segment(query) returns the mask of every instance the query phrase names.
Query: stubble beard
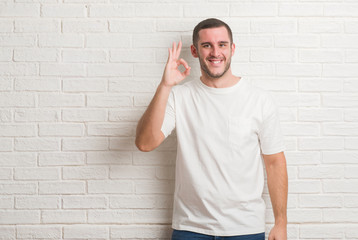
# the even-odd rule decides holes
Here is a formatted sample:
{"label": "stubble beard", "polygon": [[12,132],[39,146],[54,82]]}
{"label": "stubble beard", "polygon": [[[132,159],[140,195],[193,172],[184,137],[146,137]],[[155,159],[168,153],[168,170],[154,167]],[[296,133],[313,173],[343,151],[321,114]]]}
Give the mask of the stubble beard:
{"label": "stubble beard", "polygon": [[[215,79],[221,78],[229,69],[231,65],[231,55],[230,57],[227,63],[226,63],[224,71],[220,73],[215,74],[210,71],[208,66],[205,62],[198,53],[198,55],[199,61],[202,71],[206,73],[210,78]],[[225,58],[224,59],[225,61]]]}

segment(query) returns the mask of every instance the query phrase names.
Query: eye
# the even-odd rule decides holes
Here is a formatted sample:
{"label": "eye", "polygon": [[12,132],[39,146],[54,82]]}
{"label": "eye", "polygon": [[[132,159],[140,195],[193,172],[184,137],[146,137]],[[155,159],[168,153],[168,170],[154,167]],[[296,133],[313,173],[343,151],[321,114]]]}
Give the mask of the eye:
{"label": "eye", "polygon": [[205,44],[201,46],[203,46],[203,48],[209,48],[211,46],[209,44]]}

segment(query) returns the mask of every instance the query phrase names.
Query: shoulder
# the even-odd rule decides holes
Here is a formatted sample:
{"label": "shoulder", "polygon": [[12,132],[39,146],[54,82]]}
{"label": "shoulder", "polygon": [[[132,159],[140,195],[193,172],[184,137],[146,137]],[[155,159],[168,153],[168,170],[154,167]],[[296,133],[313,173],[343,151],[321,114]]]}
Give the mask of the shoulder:
{"label": "shoulder", "polygon": [[189,93],[192,91],[196,89],[197,85],[194,80],[190,80],[192,81],[188,81],[182,84],[177,85],[172,88],[172,91],[174,95],[181,95]]}

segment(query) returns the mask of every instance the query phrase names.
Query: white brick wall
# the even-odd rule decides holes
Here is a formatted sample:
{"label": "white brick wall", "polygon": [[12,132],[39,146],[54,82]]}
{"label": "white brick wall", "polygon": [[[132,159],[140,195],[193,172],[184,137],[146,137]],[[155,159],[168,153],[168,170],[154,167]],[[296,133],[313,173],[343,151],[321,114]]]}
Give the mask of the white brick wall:
{"label": "white brick wall", "polygon": [[[134,145],[136,123],[151,99],[162,74],[167,55],[167,48],[181,39],[184,43],[183,56],[193,68],[189,80],[199,76],[198,61],[192,58],[189,51],[192,29],[201,20],[207,17],[218,17],[228,22],[232,28],[237,49],[232,65],[234,73],[249,79],[253,84],[271,91],[276,97],[286,141],[289,178],[288,227],[288,239],[358,239],[358,15],[358,2],[354,0],[247,0],[201,0],[197,1],[151,0],[132,1],[122,0],[51,0],[2,0],[0,4],[0,239],[168,239],[171,232],[170,225],[172,210],[176,137],[169,137],[158,150],[150,153],[139,152]],[[264,195],[267,205],[267,232],[274,220],[266,188]]]}

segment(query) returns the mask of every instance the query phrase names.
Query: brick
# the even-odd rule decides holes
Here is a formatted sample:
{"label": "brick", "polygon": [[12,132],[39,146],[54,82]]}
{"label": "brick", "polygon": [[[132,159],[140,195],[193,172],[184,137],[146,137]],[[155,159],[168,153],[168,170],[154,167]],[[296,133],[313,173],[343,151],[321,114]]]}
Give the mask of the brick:
{"label": "brick", "polygon": [[326,80],[311,78],[313,79],[305,79],[299,80],[299,90],[303,91],[318,92],[340,92],[342,88],[342,80],[340,79],[332,79]]}
{"label": "brick", "polygon": [[39,46],[42,47],[54,47],[63,48],[72,47],[76,47],[80,48],[84,46],[84,36],[80,34],[68,34],[70,33],[62,34],[54,34],[48,33],[50,34],[39,34],[38,40],[39,42]]}
{"label": "brick", "polygon": [[84,165],[85,159],[85,154],[83,153],[72,153],[60,152],[58,153],[39,153],[39,165],[42,166],[58,166],[77,165]]}
{"label": "brick", "polygon": [[40,75],[45,76],[85,76],[85,66],[82,64],[56,63],[44,63],[40,64]]}
{"label": "brick", "polygon": [[[7,197],[2,197],[4,196],[0,197],[0,209],[10,209],[14,208],[14,204],[13,203],[14,201],[12,196],[10,197],[11,196]],[[1,233],[1,229],[0,227],[0,231]],[[1,238],[1,234],[0,232],[0,236]]]}
{"label": "brick", "polygon": [[1,49],[0,50],[0,61],[8,61],[6,62],[12,61],[12,49],[8,48],[5,49],[5,48]]}
{"label": "brick", "polygon": [[306,50],[304,49],[299,51],[299,60],[300,62],[317,63],[324,63],[337,62],[335,63],[343,62],[343,55],[342,51],[332,50]]}
{"label": "brick", "polygon": [[142,34],[137,34],[133,36],[133,47],[136,48],[157,48],[170,47],[173,42],[179,42],[181,36],[174,32],[175,33],[156,33],[150,34],[152,33]]}
{"label": "brick", "polygon": [[132,64],[128,63],[118,63],[120,64],[112,63],[108,63],[106,64],[93,64],[87,65],[87,72],[88,76],[93,77],[117,77],[132,76],[133,72],[133,68]]}
{"label": "brick", "polygon": [[290,181],[289,184],[289,193],[306,193],[304,194],[311,193],[319,193],[321,190],[321,181],[319,180],[297,180],[295,181]]}
{"label": "brick", "polygon": [[110,140],[110,144],[109,149],[112,150],[125,150],[123,151],[137,150],[136,146],[135,145],[135,138],[133,137],[122,137],[120,138],[111,138]]}
{"label": "brick", "polygon": [[62,150],[66,151],[70,151],[72,150],[76,151],[87,150],[91,151],[100,150],[108,150],[108,140],[109,139],[100,137],[92,138],[86,137],[88,138],[69,138],[63,139],[62,144]]}
{"label": "brick", "polygon": [[50,17],[57,18],[55,17],[64,18],[71,18],[82,17],[86,17],[87,13],[87,6],[85,5],[71,4],[42,4],[41,11],[41,16],[44,17]]}
{"label": "brick", "polygon": [[351,225],[348,227],[346,227],[345,232],[347,238],[351,238],[353,239],[358,237],[358,232],[356,224],[355,225]]}
{"label": "brick", "polygon": [[344,145],[344,140],[343,138],[333,137],[319,137],[315,138],[303,138],[299,139],[299,150],[338,150],[343,149]]}
{"label": "brick", "polygon": [[21,167],[32,166],[36,166],[37,158],[35,153],[23,153],[14,152],[10,153],[0,153],[0,166],[5,167]]}
{"label": "brick", "polygon": [[237,46],[242,48],[245,47],[273,47],[273,39],[274,38],[265,36],[266,37],[260,36],[240,35],[238,36],[234,35],[235,40],[239,45]]}
{"label": "brick", "polygon": [[109,80],[99,78],[97,79],[80,79],[74,78],[76,79],[69,79],[63,80],[63,91],[68,92],[105,92],[107,88],[107,81]]}
{"label": "brick", "polygon": [[358,10],[358,5],[356,4],[346,4],[338,3],[340,4],[334,3],[330,4],[325,4],[324,7],[324,16],[335,17],[355,17]]}
{"label": "brick", "polygon": [[[23,183],[14,183],[0,182],[0,192],[2,195],[15,194],[35,194],[37,191],[37,187],[36,183],[29,183],[31,182]],[[0,215],[1,217],[1,213]]]}
{"label": "brick", "polygon": [[322,154],[322,162],[325,163],[329,163],[345,164],[354,164],[358,163],[358,152],[356,151],[323,151]]}
{"label": "brick", "polygon": [[[107,18],[118,17],[130,17],[134,16],[134,14],[135,10],[134,5],[122,4],[97,4],[93,5],[90,5],[89,12],[89,16],[92,17],[99,17],[97,18],[103,17]],[[142,4],[138,5],[136,6],[141,6]]]}
{"label": "brick", "polygon": [[329,19],[325,20],[320,18],[303,18],[298,20],[299,32],[302,33],[338,33],[342,32],[343,26],[343,21],[338,21],[334,19]]}
{"label": "brick", "polygon": [[102,122],[107,120],[107,113],[105,109],[64,109],[66,110],[62,110],[62,119],[63,121],[76,122],[94,122],[99,121],[97,122]]}
{"label": "brick", "polygon": [[155,32],[155,21],[147,19],[145,20],[137,19],[133,20],[129,19],[120,19],[118,20],[109,20],[109,26],[110,32],[129,33],[134,33]]}
{"label": "brick", "polygon": [[[190,19],[183,19],[180,21],[168,19],[157,19],[156,24],[156,28],[158,32],[192,32],[194,28],[198,22],[194,20]],[[229,24],[232,29],[232,30],[236,28]],[[189,7],[188,11],[192,11]]]}
{"label": "brick", "polygon": [[34,225],[36,226],[17,226],[17,238],[21,239],[25,238],[26,239],[40,238],[53,239],[60,239],[62,235],[62,228],[59,226],[38,226]]}
{"label": "brick", "polygon": [[110,61],[113,62],[133,63],[137,63],[139,62],[144,63],[148,63],[155,62],[155,51],[152,49],[126,49],[124,50],[111,50],[110,53]]}
{"label": "brick", "polygon": [[290,219],[290,222],[295,223],[321,223],[322,221],[322,213],[320,209],[308,209],[310,210],[302,209],[295,210],[293,209],[288,209],[287,214],[287,218]]}
{"label": "brick", "polygon": [[250,29],[252,33],[296,33],[297,31],[296,22],[291,20],[281,20],[279,21],[275,20],[271,21],[265,20],[255,20],[251,22],[251,26]]}
{"label": "brick", "polygon": [[174,152],[169,151],[161,152],[155,150],[151,152],[134,152],[133,155],[133,161],[134,165],[138,165],[145,166],[147,165],[152,166],[150,165],[162,166],[173,165],[176,159],[176,153]]}
{"label": "brick", "polygon": [[327,107],[333,107],[340,108],[338,107],[345,108],[349,107],[353,108],[358,106],[358,97],[356,94],[352,94],[341,93],[337,94],[322,94],[322,106]]}
{"label": "brick", "polygon": [[55,194],[53,195],[64,194],[81,194],[85,193],[85,190],[86,186],[85,182],[79,181],[66,181],[58,182],[55,181],[51,182],[39,182],[39,194],[44,194],[48,195]]}
{"label": "brick", "polygon": [[161,167],[156,169],[156,177],[159,179],[175,179],[175,168],[171,167]]}
{"label": "brick", "polygon": [[315,3],[304,3],[300,2],[302,3],[281,3],[279,6],[279,16],[298,17],[306,17],[310,16],[314,17],[323,16],[323,9],[324,5],[323,4]]}
{"label": "brick", "polygon": [[109,175],[108,172],[108,167],[102,167],[98,166],[92,167],[81,167],[75,166],[77,167],[65,167],[62,169],[63,175],[63,179],[68,179],[73,180],[80,179],[78,180],[99,179],[107,179]]}
{"label": "brick", "polygon": [[15,49],[14,52],[14,61],[19,62],[46,62],[53,62],[57,61],[57,50],[55,49],[51,49],[31,48],[28,48],[24,49]]}
{"label": "brick", "polygon": [[131,152],[117,151],[107,151],[103,152],[88,152],[87,155],[87,164],[109,164],[113,165],[118,164],[122,165],[123,164],[131,164],[132,162],[132,154]]}
{"label": "brick", "polygon": [[345,227],[342,225],[332,224],[328,224],[324,223],[326,224],[312,224],[304,225],[300,226],[300,238],[311,238],[309,239],[315,238],[313,239],[320,238],[324,238],[333,239],[331,238],[341,239],[343,236]]}
{"label": "brick", "polygon": [[173,182],[168,181],[168,180],[155,181],[151,181],[145,180],[147,181],[137,181],[135,186],[135,190],[136,194],[169,194],[173,193]]}
{"label": "brick", "polygon": [[328,77],[354,77],[358,76],[358,69],[357,71],[358,64],[323,64],[323,66],[322,75]]}
{"label": "brick", "polygon": [[110,169],[110,178],[113,179],[151,179],[155,178],[156,173],[156,169],[151,167],[135,166],[112,166]]}
{"label": "brick", "polygon": [[349,21],[345,22],[345,32],[348,33],[358,33],[358,21]]}
{"label": "brick", "polygon": [[95,181],[88,181],[88,193],[95,194],[99,194],[103,193],[108,194],[116,194],[133,193],[133,189],[134,190],[132,181],[118,180],[105,181],[101,180],[97,180]]}
{"label": "brick", "polygon": [[1,211],[0,209],[0,224],[31,224],[40,223],[40,213],[39,211],[31,210],[9,210]]}
{"label": "brick", "polygon": [[140,17],[153,17],[157,18],[162,17],[170,18],[177,17],[181,17],[182,15],[182,9],[180,5],[178,4],[165,4],[167,3],[159,4],[148,3],[144,3],[142,4],[137,4],[135,8],[135,16]]}
{"label": "brick", "polygon": [[312,35],[276,35],[274,39],[274,46],[277,47],[299,48],[312,48],[319,47],[320,45],[320,39],[318,36]]}
{"label": "brick", "polygon": [[358,168],[358,167],[354,166],[348,166],[350,167],[345,167],[345,172],[344,174],[345,178],[358,178],[358,173],[357,175],[358,171],[357,172]]}
{"label": "brick", "polygon": [[340,109],[325,109],[315,108],[313,109],[309,108],[305,109],[301,107],[298,111],[298,120],[300,121],[304,121],[325,122],[333,122],[342,121],[343,119],[343,111]]}
{"label": "brick", "polygon": [[4,35],[0,34],[0,45],[3,47],[34,47],[36,44],[36,36],[34,35],[13,34],[9,35]]}
{"label": "brick", "polygon": [[304,208],[338,208],[342,207],[343,203],[342,198],[341,196],[324,194],[318,195],[305,194],[300,196],[299,197],[299,207]]}
{"label": "brick", "polygon": [[327,193],[341,193],[339,194],[346,193],[358,193],[357,184],[358,184],[358,180],[353,180],[349,179],[351,180],[323,180],[323,191]]}
{"label": "brick", "polygon": [[68,32],[73,33],[71,32],[78,33],[85,33],[104,32],[108,32],[108,25],[107,21],[98,19],[94,20],[87,19],[85,20],[65,20],[62,22],[63,30],[64,33]]}
{"label": "brick", "polygon": [[262,17],[277,16],[278,11],[277,4],[273,3],[243,3],[241,4],[232,4],[230,8],[230,16],[233,17],[248,17],[246,16],[255,17]]}
{"label": "brick", "polygon": [[346,137],[345,142],[345,149],[354,149],[354,150],[358,149],[358,138],[352,138]]}
{"label": "brick", "polygon": [[36,3],[29,3],[25,4],[21,3],[1,3],[0,5],[0,9],[2,9],[1,13],[0,14],[1,17],[36,17],[40,16],[40,4]]}
{"label": "brick", "polygon": [[321,104],[321,97],[319,94],[311,93],[307,94],[303,93],[297,94],[291,93],[289,94],[276,94],[276,96],[277,102],[279,106],[288,106],[309,107],[319,107]]}
{"label": "brick", "polygon": [[15,150],[20,151],[56,151],[60,150],[60,143],[59,139],[53,138],[18,138],[16,139],[15,140]]}
{"label": "brick", "polygon": [[54,197],[42,196],[20,196],[15,198],[15,205],[16,209],[56,209],[60,208],[60,201],[59,197],[55,196]]}
{"label": "brick", "polygon": [[312,77],[316,77],[321,76],[321,65],[319,64],[300,64],[294,63],[296,64],[278,64],[276,65],[276,69],[277,75],[282,76],[293,76]]}
{"label": "brick", "polygon": [[166,210],[134,210],[133,214],[134,222],[137,223],[144,223],[149,222],[161,224],[168,224],[171,222],[172,212],[165,209]]}
{"label": "brick", "polygon": [[63,50],[62,53],[62,61],[64,62],[91,63],[95,63],[106,62],[107,60],[107,56],[106,51],[100,50],[89,50],[77,49],[75,50]]}
{"label": "brick", "polygon": [[116,34],[114,33],[110,34],[106,34],[100,33],[102,34],[86,34],[86,47],[89,48],[129,48],[130,46],[130,42],[131,38],[129,34]]}
{"label": "brick", "polygon": [[9,110],[0,110],[0,122],[11,122],[12,120],[12,112]]}
{"label": "brick", "polygon": [[357,48],[357,45],[355,44],[358,40],[358,36],[356,35],[351,35],[347,34],[345,35],[338,35],[340,36],[332,35],[323,35],[321,38],[321,47],[326,48]]}
{"label": "brick", "polygon": [[110,197],[110,208],[130,209],[137,208],[141,208],[139,209],[146,208],[154,208],[157,206],[157,202],[159,197],[138,195],[129,196],[125,195],[121,195],[123,196]]}
{"label": "brick", "polygon": [[8,75],[13,76],[26,76],[24,75],[31,76],[37,74],[37,68],[36,64],[26,63],[28,64],[18,63],[0,63],[0,76],[4,76]]}
{"label": "brick", "polygon": [[350,210],[346,210],[338,209],[340,210],[332,209],[323,209],[323,220],[326,222],[330,222],[335,223],[339,222],[339,223],[343,222],[348,223],[354,222],[358,217],[358,211],[356,210],[348,209]]}
{"label": "brick", "polygon": [[2,21],[0,23],[0,32],[6,33],[13,32],[14,26],[13,20],[7,19],[9,20],[2,19]]}
{"label": "brick", "polygon": [[64,238],[75,239],[90,239],[107,238],[109,233],[109,230],[107,226],[89,225],[74,225],[70,226],[64,226],[64,235],[63,233]]}
{"label": "brick", "polygon": [[1,124],[0,127],[1,129],[0,136],[5,137],[31,137],[36,136],[37,127],[35,125],[29,124]]}
{"label": "brick", "polygon": [[15,25],[14,32],[25,33],[59,33],[61,29],[61,24],[60,20],[52,19],[39,19],[41,20],[29,19],[24,20],[22,19],[15,19]]}
{"label": "brick", "polygon": [[323,123],[323,133],[324,135],[339,136],[357,136],[358,132],[358,123]]}
{"label": "brick", "polygon": [[45,78],[47,79],[41,78],[24,78],[20,77],[22,78],[16,78],[14,84],[15,90],[22,91],[60,91],[61,89],[61,80],[58,78]]}
{"label": "brick", "polygon": [[14,174],[14,179],[17,180],[55,180],[59,179],[60,173],[59,175],[60,172],[58,168],[16,168]]}
{"label": "brick", "polygon": [[358,82],[353,80],[345,80],[343,86],[344,92],[357,92],[358,90]]}
{"label": "brick", "polygon": [[273,75],[274,73],[274,68],[272,64],[266,63],[253,63],[247,64],[249,63],[234,63],[232,65],[235,70],[235,71],[242,72],[243,76],[244,75],[262,76]]}
{"label": "brick", "polygon": [[55,122],[59,120],[60,116],[59,112],[57,110],[53,110],[31,109],[15,109],[14,114],[14,118],[16,122]]}
{"label": "brick", "polygon": [[344,175],[344,169],[343,167],[339,167],[332,165],[334,166],[309,166],[299,167],[299,178],[303,179],[307,178],[308,179],[323,179],[338,178],[342,178]]}
{"label": "brick", "polygon": [[0,238],[3,239],[16,239],[16,227],[14,226],[0,226]]}
{"label": "brick", "polygon": [[285,135],[288,136],[319,136],[320,132],[320,128],[319,124],[301,123],[283,123],[282,125],[282,129]]}
{"label": "brick", "polygon": [[1,138],[0,141],[0,152],[3,151],[11,151],[13,148],[13,140],[10,138]]}
{"label": "brick", "polygon": [[344,120],[347,121],[358,121],[358,110],[352,109],[346,109],[348,110],[344,110]]}
{"label": "brick", "polygon": [[296,54],[294,50],[280,49],[252,49],[250,53],[250,60],[254,62],[283,62],[287,63],[288,62],[292,62],[296,61]]}
{"label": "brick", "polygon": [[63,198],[62,196],[63,202],[63,208],[66,209],[94,209],[107,208],[107,201],[106,197],[96,196],[64,196]]}
{"label": "brick", "polygon": [[137,123],[143,114],[145,112],[141,110],[109,110],[109,121],[114,122],[135,122]]}
{"label": "brick", "polygon": [[82,210],[60,210],[62,211],[56,210],[43,210],[41,216],[42,222],[45,224],[51,223],[49,224],[56,223],[68,224],[85,223],[86,221],[86,211]]}
{"label": "brick", "polygon": [[154,77],[159,79],[162,75],[163,73],[164,65],[163,64],[147,63],[139,63],[134,65],[134,76],[139,77]]}
{"label": "brick", "polygon": [[345,195],[344,198],[344,206],[350,208],[357,208],[358,206],[358,195]]}
{"label": "brick", "polygon": [[132,106],[132,99],[128,96],[122,96],[118,94],[98,94],[96,95],[88,95],[87,98],[87,106],[94,107],[128,107]]}
{"label": "brick", "polygon": [[206,5],[200,4],[197,4],[193,5],[184,5],[184,17],[220,17],[229,16],[229,9],[230,9],[228,5],[220,4],[204,4]]}
{"label": "brick", "polygon": [[[111,238],[126,239],[134,239],[145,238],[148,236],[154,237],[156,239],[168,239],[172,231],[170,225],[154,225],[150,226],[146,225],[122,225],[124,226],[112,226],[111,229],[110,233]],[[139,226],[140,226],[141,231],[137,231],[138,227]]]}
{"label": "brick", "polygon": [[83,136],[85,127],[83,124],[77,123],[73,124],[61,123],[51,123],[47,124],[43,123],[39,125],[39,136]]}
{"label": "brick", "polygon": [[88,132],[88,136],[118,136],[125,136],[123,137],[133,136],[135,132],[135,128],[134,124],[130,123],[131,124],[125,123],[120,124],[116,123],[112,124],[113,123],[99,124],[92,123],[87,126]]}
{"label": "brick", "polygon": [[0,179],[3,180],[11,180],[12,178],[12,169],[10,168],[0,168]]}
{"label": "brick", "polygon": [[133,217],[132,210],[115,210],[111,209],[113,210],[89,210],[88,213],[88,223],[100,223],[115,224],[130,223],[133,221]]}
{"label": "brick", "polygon": [[39,106],[42,107],[79,107],[84,106],[85,102],[85,99],[83,95],[75,94],[59,94],[55,93],[51,94],[44,93],[39,95]]}

